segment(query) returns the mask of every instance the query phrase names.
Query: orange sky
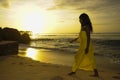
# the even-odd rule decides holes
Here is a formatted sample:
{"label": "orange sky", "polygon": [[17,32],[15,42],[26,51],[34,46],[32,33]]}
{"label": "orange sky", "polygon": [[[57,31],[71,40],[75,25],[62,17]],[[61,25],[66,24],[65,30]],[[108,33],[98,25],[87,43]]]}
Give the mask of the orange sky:
{"label": "orange sky", "polygon": [[80,25],[79,20],[78,18],[80,14],[84,12],[88,14],[90,16],[93,26],[94,32],[120,32],[119,25],[120,27],[120,14],[117,14],[120,12],[120,8],[119,3],[120,5],[120,0],[79,0],[0,0],[0,26],[4,28],[5,27],[10,27],[15,28],[21,30],[30,30],[34,32],[35,33],[78,33],[80,29]]}

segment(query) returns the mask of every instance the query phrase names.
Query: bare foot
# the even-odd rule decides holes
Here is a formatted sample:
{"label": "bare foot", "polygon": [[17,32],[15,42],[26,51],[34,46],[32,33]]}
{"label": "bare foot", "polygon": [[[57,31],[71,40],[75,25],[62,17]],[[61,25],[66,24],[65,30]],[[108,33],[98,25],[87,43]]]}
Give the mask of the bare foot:
{"label": "bare foot", "polygon": [[71,72],[67,74],[70,75],[70,76],[75,74],[75,72]]}
{"label": "bare foot", "polygon": [[90,75],[90,77],[99,77],[99,75]]}

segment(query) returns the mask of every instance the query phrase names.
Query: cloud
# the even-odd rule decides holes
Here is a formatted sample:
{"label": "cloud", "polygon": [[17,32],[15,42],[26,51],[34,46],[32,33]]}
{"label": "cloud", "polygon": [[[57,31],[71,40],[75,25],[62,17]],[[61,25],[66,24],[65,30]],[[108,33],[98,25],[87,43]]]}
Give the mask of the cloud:
{"label": "cloud", "polygon": [[0,0],[0,7],[9,8],[10,6],[10,1],[8,0]]}
{"label": "cloud", "polygon": [[92,21],[93,19],[95,23],[96,22],[100,24],[106,24],[110,23],[109,24],[113,23],[113,24],[115,23],[120,24],[120,13],[119,15],[120,11],[120,0],[54,0],[55,6],[53,6],[47,9],[50,10],[65,10],[69,11],[68,10],[72,12],[68,14],[76,13],[77,16],[77,12],[79,14],[83,12],[86,12],[92,16]]}
{"label": "cloud", "polygon": [[81,4],[83,0],[53,0],[55,4],[56,5],[48,9],[49,10],[63,9],[68,9],[69,7],[69,9],[77,7],[77,5],[80,5]]}
{"label": "cloud", "polygon": [[120,0],[54,0],[55,6],[54,6],[48,9],[51,10],[62,9],[66,9],[79,10],[77,11],[85,9],[89,11],[95,11],[93,12],[98,11],[102,11],[106,12],[110,10],[119,9],[120,12],[120,6],[119,8]]}

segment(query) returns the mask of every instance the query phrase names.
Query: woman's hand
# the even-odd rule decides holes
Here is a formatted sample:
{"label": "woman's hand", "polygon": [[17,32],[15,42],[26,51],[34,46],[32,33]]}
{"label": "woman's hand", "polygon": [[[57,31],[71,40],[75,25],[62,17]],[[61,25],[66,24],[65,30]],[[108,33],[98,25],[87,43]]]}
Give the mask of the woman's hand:
{"label": "woman's hand", "polygon": [[74,41],[75,40],[71,40],[70,43],[73,43]]}
{"label": "woman's hand", "polygon": [[69,42],[72,43],[78,39],[79,38],[76,38],[72,40]]}
{"label": "woman's hand", "polygon": [[78,39],[79,38],[76,38],[72,40],[69,42],[72,43]]}

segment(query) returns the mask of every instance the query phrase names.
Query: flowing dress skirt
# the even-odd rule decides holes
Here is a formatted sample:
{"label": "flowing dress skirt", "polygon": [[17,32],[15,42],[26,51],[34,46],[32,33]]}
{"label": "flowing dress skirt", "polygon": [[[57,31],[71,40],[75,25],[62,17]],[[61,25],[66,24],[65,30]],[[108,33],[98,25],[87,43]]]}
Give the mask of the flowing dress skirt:
{"label": "flowing dress skirt", "polygon": [[79,35],[79,37],[77,41],[80,43],[80,46],[75,56],[75,60],[73,65],[72,70],[74,72],[78,69],[80,69],[88,71],[94,71],[92,70],[96,69],[96,65],[94,57],[94,52],[92,43],[91,39],[90,42],[89,49],[87,54],[85,54],[86,45],[87,43],[87,39],[86,32],[85,31],[81,31]]}

